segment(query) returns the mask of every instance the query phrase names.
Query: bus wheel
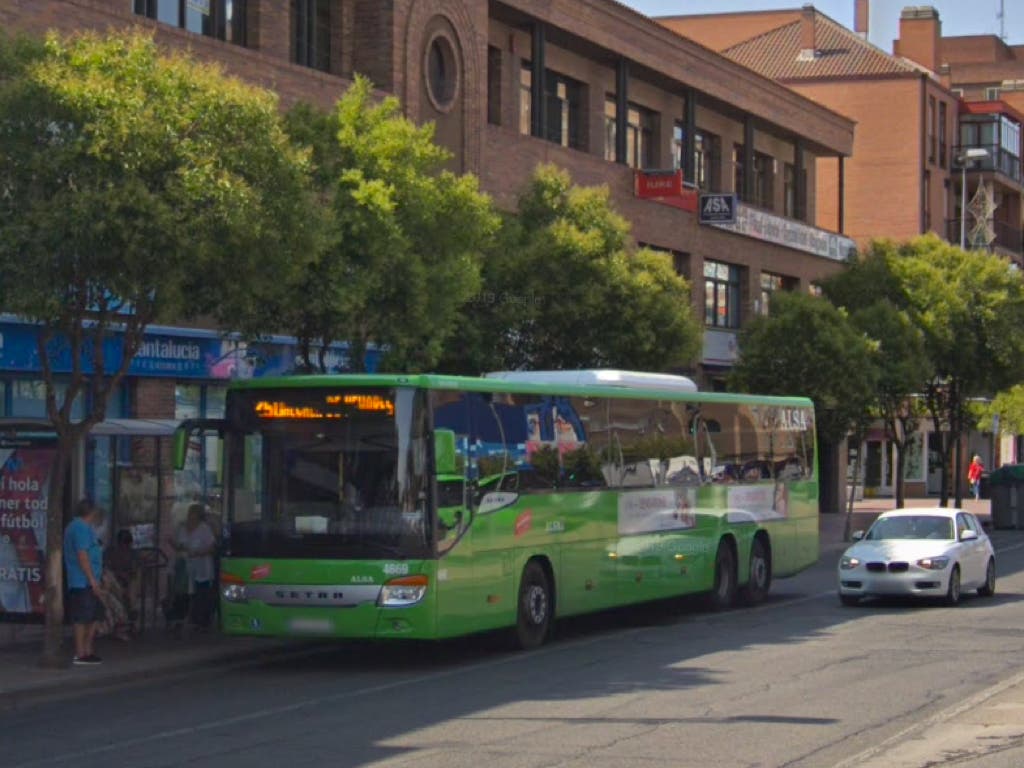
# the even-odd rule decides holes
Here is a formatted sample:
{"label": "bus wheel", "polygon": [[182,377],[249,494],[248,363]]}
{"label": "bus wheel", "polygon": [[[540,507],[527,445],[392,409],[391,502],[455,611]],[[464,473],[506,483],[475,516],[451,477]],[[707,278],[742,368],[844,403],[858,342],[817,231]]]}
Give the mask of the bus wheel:
{"label": "bus wheel", "polygon": [[713,589],[706,599],[706,605],[711,610],[717,611],[726,610],[732,607],[735,601],[737,590],[736,565],[732,547],[723,539],[719,544],[715,560],[714,583]]}
{"label": "bus wheel", "polygon": [[551,587],[544,569],[535,561],[530,561],[525,565],[519,589],[516,631],[519,647],[524,650],[531,650],[543,644],[549,632],[552,615]]}
{"label": "bus wheel", "polygon": [[760,603],[766,598],[771,582],[771,565],[769,551],[763,537],[758,536],[752,542],[749,565],[749,575],[748,580],[741,590],[741,598],[746,605],[755,605]]}

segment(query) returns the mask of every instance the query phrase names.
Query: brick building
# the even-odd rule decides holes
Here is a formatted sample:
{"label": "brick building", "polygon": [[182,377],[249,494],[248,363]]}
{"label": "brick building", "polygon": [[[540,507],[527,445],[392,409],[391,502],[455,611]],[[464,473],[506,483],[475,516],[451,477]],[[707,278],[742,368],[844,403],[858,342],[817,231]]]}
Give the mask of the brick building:
{"label": "brick building", "polygon": [[[995,238],[990,244],[970,213],[964,223],[964,240],[977,246],[990,245],[996,251],[1024,264],[1024,242],[1021,238],[1020,108],[1013,103],[1023,92],[1005,90],[1024,77],[1024,46],[1008,46],[996,37],[942,37],[939,13],[929,6],[908,7],[901,12],[900,33],[891,55],[867,42],[869,2],[855,1],[855,30],[849,30],[807,4],[801,8],[759,12],[666,17],[658,20],[672,30],[702,42],[745,65],[857,121],[854,154],[846,163],[819,160],[819,220],[826,226],[839,226],[862,245],[875,236],[905,239],[930,230],[955,243],[960,243],[964,165],[968,203],[974,199],[981,181],[992,191],[995,208],[991,225]],[[835,184],[841,187],[846,206],[843,222],[829,204],[837,199]],[[988,157],[968,157],[964,152],[979,149],[987,145]]]}
{"label": "brick building", "polygon": [[[367,74],[380,89],[399,95],[408,117],[437,124],[437,140],[453,151],[455,169],[475,172],[500,206],[511,207],[536,164],[550,161],[568,169],[580,184],[608,184],[618,209],[631,221],[636,241],[660,249],[693,284],[692,310],[705,320],[706,334],[698,375],[712,387],[736,357],[736,330],[755,313],[765,311],[773,290],[814,290],[815,282],[841,269],[854,243],[841,235],[844,203],[833,179],[819,180],[819,161],[841,162],[853,149],[854,121],[672,31],[613,0],[36,0],[8,0],[0,5],[0,28],[36,34],[139,26],[153,31],[159,43],[222,65],[227,72],[276,91],[285,107],[300,100],[331,106],[357,72]],[[286,368],[290,342],[283,338],[256,356],[207,332],[164,327],[155,332],[112,412],[115,417],[172,419],[216,414],[222,406],[225,378]],[[38,372],[8,351],[22,348],[30,329],[9,317],[0,321],[0,417],[40,415]],[[136,454],[96,439],[84,461],[83,490],[115,504],[121,471],[129,471]],[[737,194],[735,223],[700,224],[695,190]],[[680,171],[693,186],[679,189],[678,176],[657,176],[674,188],[659,200],[639,196],[638,169]],[[159,531],[169,525],[170,482],[153,465],[160,510],[145,513]]]}
{"label": "brick building", "polygon": [[[941,20],[933,8],[905,8],[900,19],[900,38],[894,41],[894,51],[938,74],[943,83],[960,99],[957,138],[953,159],[963,157],[966,174],[967,200],[972,201],[980,189],[989,191],[994,208],[988,233],[977,227],[976,219],[969,214],[964,225],[965,240],[979,248],[990,243],[994,250],[1009,255],[1019,262],[1024,251],[1024,175],[1022,171],[1022,125],[1024,121],[1024,45],[1009,45],[995,35],[943,37],[941,33]],[[955,242],[960,238],[961,208],[958,195],[956,208],[949,223],[948,237]]]}

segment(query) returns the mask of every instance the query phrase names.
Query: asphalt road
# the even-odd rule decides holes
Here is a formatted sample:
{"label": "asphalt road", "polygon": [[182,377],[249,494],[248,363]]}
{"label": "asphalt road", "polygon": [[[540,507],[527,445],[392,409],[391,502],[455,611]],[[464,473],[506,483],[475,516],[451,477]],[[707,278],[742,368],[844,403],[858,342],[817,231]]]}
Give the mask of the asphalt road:
{"label": "asphalt road", "polygon": [[[770,601],[758,608],[709,615],[684,602],[591,617],[561,625],[555,642],[533,654],[508,652],[500,636],[439,645],[342,645],[215,675],[209,672],[47,703],[0,716],[0,767],[177,766],[231,768],[380,765],[449,768],[524,766],[739,766],[848,768],[879,765],[929,765],[926,744],[965,720],[976,704],[1024,675],[1024,533],[998,532],[993,537],[1000,554],[996,598],[969,597],[957,608],[889,602],[843,609],[834,595],[833,557],[793,579],[775,583]],[[993,767],[1024,764],[1022,744],[994,743],[990,753],[965,764]]]}

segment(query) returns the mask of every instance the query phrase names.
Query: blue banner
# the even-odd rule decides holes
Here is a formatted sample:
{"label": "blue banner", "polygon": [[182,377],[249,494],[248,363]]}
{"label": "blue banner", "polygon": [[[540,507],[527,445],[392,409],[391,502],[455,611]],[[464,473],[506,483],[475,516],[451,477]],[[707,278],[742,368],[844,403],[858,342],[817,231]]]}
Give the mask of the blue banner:
{"label": "blue banner", "polygon": [[[127,371],[129,376],[224,380],[244,379],[293,373],[297,363],[297,348],[294,338],[273,336],[270,340],[252,343],[224,337],[209,331],[155,327],[145,334],[143,343]],[[0,372],[40,373],[41,369],[37,341],[37,326],[12,321],[0,323]],[[49,345],[48,356],[54,373],[71,372],[72,357],[67,341],[56,339]],[[104,341],[104,365],[108,373],[116,371],[122,361],[123,335],[115,332]],[[347,344],[335,344],[329,350],[326,361],[329,373],[351,370]],[[378,368],[380,354],[377,350],[369,350],[366,359],[366,371],[373,372]],[[91,350],[85,349],[81,367],[86,374],[93,374]]]}

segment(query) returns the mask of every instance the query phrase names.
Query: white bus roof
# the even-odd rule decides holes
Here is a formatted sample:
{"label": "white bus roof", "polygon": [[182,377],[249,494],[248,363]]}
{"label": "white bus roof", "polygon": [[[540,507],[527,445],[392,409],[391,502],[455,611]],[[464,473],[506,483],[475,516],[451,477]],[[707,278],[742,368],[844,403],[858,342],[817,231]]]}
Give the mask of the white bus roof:
{"label": "white bus roof", "polygon": [[514,371],[492,372],[485,374],[485,378],[499,379],[513,382],[552,385],[585,386],[612,386],[638,390],[651,390],[689,392],[698,392],[698,387],[690,378],[677,375],[604,369],[584,370]]}

